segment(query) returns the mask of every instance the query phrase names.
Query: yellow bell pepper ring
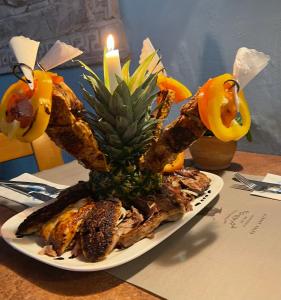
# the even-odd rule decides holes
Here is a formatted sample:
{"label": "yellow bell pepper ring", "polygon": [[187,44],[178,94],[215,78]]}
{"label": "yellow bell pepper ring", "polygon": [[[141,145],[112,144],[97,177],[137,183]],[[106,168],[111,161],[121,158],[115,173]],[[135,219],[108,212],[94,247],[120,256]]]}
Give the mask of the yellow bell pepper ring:
{"label": "yellow bell pepper ring", "polygon": [[52,77],[47,72],[36,70],[34,73],[34,90],[30,90],[29,86],[21,80],[11,85],[5,93],[2,99],[0,110],[0,130],[6,135],[11,138],[16,138],[24,142],[31,142],[36,139],[44,133],[47,127],[49,122],[52,104]]}
{"label": "yellow bell pepper ring", "polygon": [[233,82],[235,82],[232,75],[228,74],[225,74],[212,79],[207,92],[208,94],[208,109],[208,120],[211,130],[217,138],[225,142],[233,140],[238,140],[247,134],[250,128],[251,123],[251,119],[249,109],[243,91],[239,91],[238,95],[239,99],[239,109],[242,121],[242,126],[235,120],[237,113],[234,96],[233,87]]}
{"label": "yellow bell pepper ring", "polygon": [[175,161],[170,164],[167,164],[164,166],[163,173],[173,173],[174,171],[182,169],[184,166],[185,152],[182,152],[178,154],[175,160]]}

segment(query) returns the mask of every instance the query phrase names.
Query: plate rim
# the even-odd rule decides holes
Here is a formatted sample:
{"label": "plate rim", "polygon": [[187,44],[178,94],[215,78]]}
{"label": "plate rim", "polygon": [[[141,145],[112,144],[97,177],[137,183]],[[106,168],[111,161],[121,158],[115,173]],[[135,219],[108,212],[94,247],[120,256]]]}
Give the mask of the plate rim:
{"label": "plate rim", "polygon": [[[180,219],[174,222],[169,222],[161,225],[156,229],[156,233],[163,231],[163,227],[173,227],[162,237],[157,239],[153,238],[149,240],[148,246],[143,249],[139,249],[125,259],[124,258],[119,261],[114,262],[110,264],[106,263],[110,258],[111,253],[103,260],[99,262],[86,262],[79,260],[82,265],[74,266],[62,263],[66,260],[56,260],[45,255],[29,253],[25,247],[21,247],[10,239],[9,234],[13,234],[15,238],[15,232],[12,232],[8,229],[11,223],[21,217],[21,220],[15,222],[16,227],[31,213],[48,204],[47,202],[36,206],[28,208],[18,213],[7,220],[1,227],[1,235],[4,241],[14,249],[42,263],[58,268],[70,271],[83,272],[91,272],[109,269],[122,265],[131,261],[149,251],[161,243],[196,216],[199,212],[216,198],[222,190],[224,183],[223,179],[219,176],[215,174],[203,171],[199,171],[207,175],[211,180],[210,188],[213,181],[215,181],[218,186],[216,191],[214,194],[210,193],[211,198],[202,203],[203,196],[206,195],[206,191],[202,196],[195,198],[192,202],[196,201],[193,206],[193,211],[188,212]],[[112,251],[125,251],[130,252],[130,249],[136,245],[147,239],[144,239],[137,242],[130,247],[122,250],[118,250]],[[202,205],[196,208],[195,205],[200,202]],[[29,239],[29,235],[20,239]]]}

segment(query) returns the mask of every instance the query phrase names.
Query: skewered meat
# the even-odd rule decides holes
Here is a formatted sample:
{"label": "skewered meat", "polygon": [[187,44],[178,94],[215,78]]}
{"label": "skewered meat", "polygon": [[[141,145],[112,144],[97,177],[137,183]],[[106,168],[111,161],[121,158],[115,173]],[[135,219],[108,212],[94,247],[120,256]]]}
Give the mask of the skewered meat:
{"label": "skewered meat", "polygon": [[200,137],[205,133],[206,129],[200,119],[196,97],[196,94],[192,99],[181,108],[181,114],[178,118],[165,128],[165,129],[158,140],[152,144],[150,148],[144,156],[144,160],[143,167],[150,170],[154,172],[161,172],[166,163],[171,163],[175,159],[176,155],[185,149],[194,141]]}
{"label": "skewered meat", "polygon": [[48,221],[53,217],[61,212],[69,205],[76,202],[82,198],[88,197],[90,195],[90,191],[88,189],[87,183],[83,182],[79,182],[79,183],[73,186],[68,188],[61,192],[56,201],[34,212],[25,219],[19,226],[16,233],[18,235],[27,235],[32,234],[39,231],[44,223]]}
{"label": "skewered meat", "polygon": [[64,82],[53,85],[52,108],[49,125],[46,131],[52,140],[60,147],[66,150],[71,154],[88,169],[94,169],[100,171],[106,171],[108,167],[103,153],[99,150],[97,142],[92,132],[87,123],[80,118],[79,113],[83,108],[83,105],[69,87]]}
{"label": "skewered meat", "polygon": [[161,134],[163,126],[163,123],[165,119],[168,115],[171,109],[175,96],[175,92],[171,90],[163,90],[158,93],[157,100],[157,102],[160,103],[159,107],[153,114],[154,117],[160,121],[156,124],[156,128],[154,134],[154,139],[156,142],[159,138]]}
{"label": "skewered meat", "polygon": [[114,249],[119,237],[117,233],[118,232],[117,227],[120,216],[122,212],[121,207],[121,201],[113,199],[115,200],[105,200],[96,202],[96,207],[88,214],[81,227],[80,232],[80,242],[83,254],[86,259],[90,261],[96,261],[101,260]]}

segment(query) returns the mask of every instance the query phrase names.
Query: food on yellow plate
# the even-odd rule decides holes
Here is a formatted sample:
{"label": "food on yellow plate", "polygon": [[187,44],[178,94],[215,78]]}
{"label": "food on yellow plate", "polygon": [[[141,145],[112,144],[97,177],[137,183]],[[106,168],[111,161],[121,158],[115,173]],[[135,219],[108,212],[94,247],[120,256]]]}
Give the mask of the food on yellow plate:
{"label": "food on yellow plate", "polygon": [[5,93],[2,99],[0,111],[0,128],[3,133],[9,137],[18,139],[25,142],[31,142],[43,134],[47,127],[50,117],[52,105],[52,79],[48,73],[39,70],[34,72],[34,90],[32,91],[27,84],[21,80],[11,85]]}
{"label": "food on yellow plate", "polygon": [[163,173],[171,173],[177,170],[183,169],[184,166],[185,152],[182,152],[178,154],[176,158],[171,164],[167,164],[164,166]]}
{"label": "food on yellow plate", "polygon": [[192,94],[187,87],[175,79],[170,77],[168,77],[162,74],[159,74],[157,78],[157,84],[160,90],[171,90],[175,92],[174,102],[177,103],[178,103],[190,97]]}
{"label": "food on yellow plate", "polygon": [[242,121],[240,125],[236,119],[237,111],[233,86],[237,84],[233,78],[233,76],[229,74],[223,74],[223,75],[210,79],[200,88],[198,95],[199,112],[202,121],[207,128],[213,132],[216,137],[225,142],[233,140],[238,140],[248,133],[250,128],[251,120],[249,109],[242,90],[238,92],[239,102],[239,111]]}

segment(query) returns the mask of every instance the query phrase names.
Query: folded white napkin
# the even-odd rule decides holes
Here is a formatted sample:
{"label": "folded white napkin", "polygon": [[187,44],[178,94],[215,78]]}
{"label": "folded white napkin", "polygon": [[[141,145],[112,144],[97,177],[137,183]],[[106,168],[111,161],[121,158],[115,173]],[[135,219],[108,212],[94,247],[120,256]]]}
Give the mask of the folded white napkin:
{"label": "folded white napkin", "polygon": [[[251,193],[252,195],[259,196],[267,198],[269,198],[281,201],[281,194],[272,193],[270,192],[261,192],[255,191]],[[269,173],[262,179],[263,182],[276,183],[281,185],[281,176]]]}
{"label": "folded white napkin", "polygon": [[[1,196],[12,201],[22,204],[29,207],[32,207],[43,203],[43,201],[30,197],[26,196],[22,194],[6,188],[2,187],[0,187],[0,198],[2,197]],[[12,180],[19,181],[25,181],[43,183],[53,186],[57,188],[65,188],[68,186],[58,184],[51,182],[48,181],[35,176],[28,173],[23,173],[23,174],[19,176],[12,179]]]}

